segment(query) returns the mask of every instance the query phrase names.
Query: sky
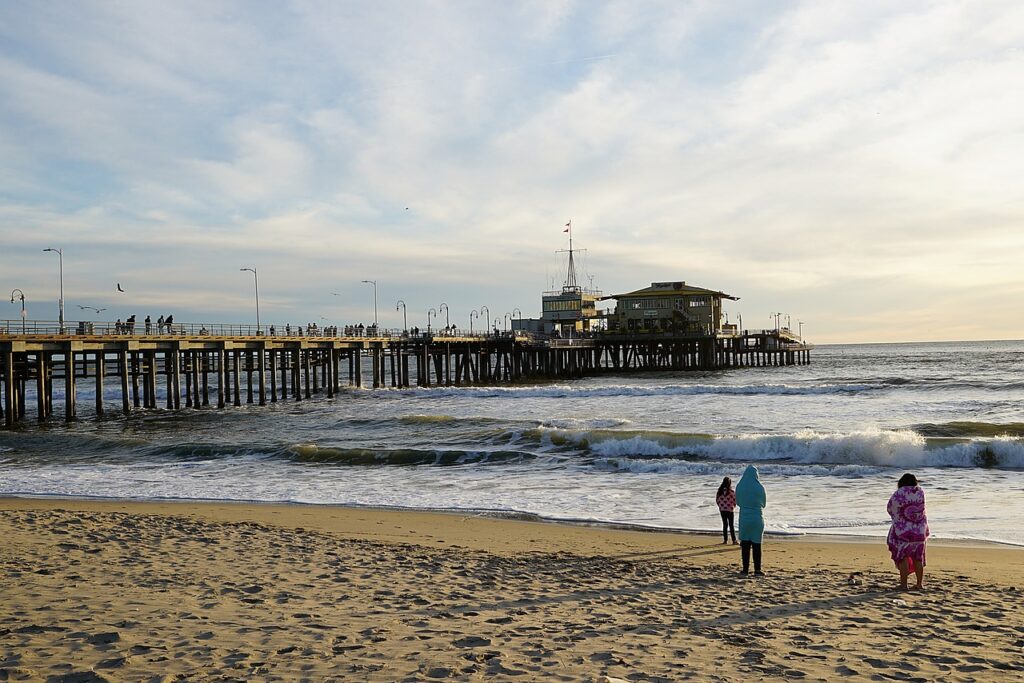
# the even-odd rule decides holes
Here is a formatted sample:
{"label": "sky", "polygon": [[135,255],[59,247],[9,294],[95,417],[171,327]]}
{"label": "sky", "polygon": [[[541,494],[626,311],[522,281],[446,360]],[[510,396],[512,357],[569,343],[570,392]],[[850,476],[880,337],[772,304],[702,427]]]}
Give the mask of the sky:
{"label": "sky", "polygon": [[726,309],[747,328],[771,327],[776,312],[816,343],[1024,338],[1024,2],[570,1],[192,2],[9,0],[0,6],[0,319],[20,317],[6,291],[24,290],[30,319],[57,319],[58,262],[47,247],[63,249],[66,319],[116,318],[173,314],[178,322],[253,322],[253,275],[239,268],[257,267],[263,324],[346,324],[372,321],[374,279],[381,326],[401,327],[400,299],[407,304],[408,324],[425,327],[428,311],[448,303],[451,323],[467,328],[471,310],[539,316],[541,292],[564,280],[565,223],[572,221],[582,280],[610,295],[639,289],[655,281],[681,280],[741,297]]}

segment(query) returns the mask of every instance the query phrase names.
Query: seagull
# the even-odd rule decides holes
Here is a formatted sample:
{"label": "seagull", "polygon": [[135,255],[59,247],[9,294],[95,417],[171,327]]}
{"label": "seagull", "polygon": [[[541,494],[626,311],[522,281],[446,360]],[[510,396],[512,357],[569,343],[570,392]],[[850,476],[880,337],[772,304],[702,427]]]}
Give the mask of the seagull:
{"label": "seagull", "polygon": [[121,283],[117,283],[117,291],[123,293],[124,291],[120,284]]}
{"label": "seagull", "polygon": [[78,305],[78,308],[82,310],[93,310],[98,316],[102,312],[108,309],[104,308],[100,308],[89,306]]}

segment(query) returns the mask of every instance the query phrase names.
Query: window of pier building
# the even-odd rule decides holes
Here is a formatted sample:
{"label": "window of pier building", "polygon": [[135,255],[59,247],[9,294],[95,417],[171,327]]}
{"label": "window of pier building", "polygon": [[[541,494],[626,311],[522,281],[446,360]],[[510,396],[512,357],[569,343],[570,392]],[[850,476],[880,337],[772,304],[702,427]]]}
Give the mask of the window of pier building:
{"label": "window of pier building", "polygon": [[661,297],[663,298],[648,298],[631,300],[629,304],[631,309],[636,310],[667,309],[671,307],[671,301],[667,298]]}
{"label": "window of pier building", "polygon": [[576,311],[580,310],[580,300],[555,300],[553,301],[543,301],[543,311]]}

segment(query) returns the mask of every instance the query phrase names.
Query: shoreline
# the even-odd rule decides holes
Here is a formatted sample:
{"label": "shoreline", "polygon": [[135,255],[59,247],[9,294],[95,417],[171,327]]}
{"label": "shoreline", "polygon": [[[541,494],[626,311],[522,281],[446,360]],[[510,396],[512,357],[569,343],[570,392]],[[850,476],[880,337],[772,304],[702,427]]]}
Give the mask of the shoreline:
{"label": "shoreline", "polygon": [[[71,502],[141,506],[156,505],[204,507],[217,506],[301,508],[396,513],[450,515],[513,522],[523,522],[602,530],[701,537],[718,537],[722,533],[717,530],[695,529],[595,520],[545,517],[537,513],[467,508],[423,508],[361,505],[337,503],[322,503],[184,498],[118,498],[99,496],[78,496],[23,494],[0,494],[0,510],[9,509],[8,505],[14,501]],[[847,544],[884,545],[886,537],[857,534],[798,532],[788,533],[766,530],[764,536],[772,542],[813,542]],[[933,537],[929,539],[929,546],[945,546],[965,548],[999,548],[1024,551],[1024,544],[1007,541],[987,539]]]}

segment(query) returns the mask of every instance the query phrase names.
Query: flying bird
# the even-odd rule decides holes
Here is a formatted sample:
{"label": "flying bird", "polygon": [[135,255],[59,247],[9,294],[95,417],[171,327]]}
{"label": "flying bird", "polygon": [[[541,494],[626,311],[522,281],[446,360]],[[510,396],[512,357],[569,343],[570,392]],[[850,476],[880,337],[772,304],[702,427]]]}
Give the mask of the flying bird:
{"label": "flying bird", "polygon": [[98,316],[102,312],[108,309],[104,308],[100,308],[89,306],[78,305],[78,308],[82,310],[93,310]]}
{"label": "flying bird", "polygon": [[117,283],[117,291],[123,293],[124,293],[125,289],[124,291],[120,284],[121,283]]}

